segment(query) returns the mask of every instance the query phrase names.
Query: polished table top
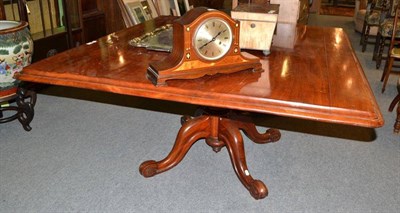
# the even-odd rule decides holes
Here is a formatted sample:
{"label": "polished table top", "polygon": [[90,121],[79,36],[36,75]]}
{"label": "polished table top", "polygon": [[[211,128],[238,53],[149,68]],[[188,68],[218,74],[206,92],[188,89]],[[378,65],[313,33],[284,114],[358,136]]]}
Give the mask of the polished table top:
{"label": "polished table top", "polygon": [[93,43],[81,46],[61,53],[28,66],[17,78],[24,81],[61,85],[164,100],[175,101],[206,106],[241,110],[336,123],[376,128],[383,125],[384,121],[368,82],[348,39],[343,29],[302,26],[297,27],[297,39],[293,49],[272,48],[270,56],[264,56],[261,52],[253,51],[249,53],[260,57],[264,72],[243,71],[231,74],[219,74],[215,76],[207,76],[192,80],[167,80],[168,86],[155,87],[146,77],[146,70],[150,62],[164,59],[168,53],[149,51],[142,48],[136,48],[129,45],[129,40],[173,20],[169,17],[163,17],[150,22],[120,31],[104,37]]}

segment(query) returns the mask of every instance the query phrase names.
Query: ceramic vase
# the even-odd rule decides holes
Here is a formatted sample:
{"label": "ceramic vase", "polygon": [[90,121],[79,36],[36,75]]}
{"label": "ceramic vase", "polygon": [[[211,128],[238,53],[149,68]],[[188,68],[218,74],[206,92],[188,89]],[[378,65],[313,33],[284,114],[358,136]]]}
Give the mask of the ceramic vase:
{"label": "ceramic vase", "polygon": [[31,63],[33,51],[33,41],[31,37],[27,22],[20,22],[14,21],[0,20],[0,98],[11,94],[15,93],[19,82],[14,78],[14,73],[21,72],[23,68]]}

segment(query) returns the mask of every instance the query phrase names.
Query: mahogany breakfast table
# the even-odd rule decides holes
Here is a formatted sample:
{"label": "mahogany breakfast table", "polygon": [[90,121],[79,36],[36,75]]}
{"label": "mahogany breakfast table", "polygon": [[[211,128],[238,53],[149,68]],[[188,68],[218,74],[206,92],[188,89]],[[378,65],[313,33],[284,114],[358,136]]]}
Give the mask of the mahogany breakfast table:
{"label": "mahogany breakfast table", "polygon": [[154,86],[146,77],[146,70],[150,62],[163,60],[169,53],[152,51],[128,45],[129,40],[174,20],[170,17],[161,17],[154,20],[111,34],[91,43],[61,53],[28,66],[16,77],[23,81],[67,86],[149,98],[187,103],[202,106],[193,116],[183,116],[181,120],[182,126],[178,133],[175,143],[170,153],[161,161],[146,161],[141,164],[139,170],[144,177],[150,177],[169,170],[178,164],[196,141],[203,138],[216,152],[225,146],[229,153],[233,167],[239,179],[255,199],[261,199],[268,195],[267,187],[259,180],[252,179],[247,167],[241,130],[253,141],[257,143],[275,142],[280,139],[280,132],[276,129],[269,129],[264,133],[258,133],[254,123],[246,117],[246,112],[253,112],[348,125],[375,128],[382,126],[384,122],[381,113],[362,69],[345,33],[342,29],[305,26],[297,26],[297,39],[293,49],[272,48],[270,56],[264,56],[262,52],[254,51],[250,53],[261,58],[263,72],[255,72],[247,70],[229,74],[220,74],[189,80],[168,80],[166,86]]}

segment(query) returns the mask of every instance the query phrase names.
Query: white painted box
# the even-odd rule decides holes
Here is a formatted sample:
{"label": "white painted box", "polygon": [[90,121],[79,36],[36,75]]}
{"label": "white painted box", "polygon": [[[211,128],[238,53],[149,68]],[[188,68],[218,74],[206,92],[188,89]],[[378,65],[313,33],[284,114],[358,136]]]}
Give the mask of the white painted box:
{"label": "white painted box", "polygon": [[269,54],[270,49],[276,25],[278,19],[279,9],[279,4],[240,4],[236,8],[231,11],[231,17],[239,21],[240,21],[240,48],[245,49],[250,49],[263,50],[265,54]]}

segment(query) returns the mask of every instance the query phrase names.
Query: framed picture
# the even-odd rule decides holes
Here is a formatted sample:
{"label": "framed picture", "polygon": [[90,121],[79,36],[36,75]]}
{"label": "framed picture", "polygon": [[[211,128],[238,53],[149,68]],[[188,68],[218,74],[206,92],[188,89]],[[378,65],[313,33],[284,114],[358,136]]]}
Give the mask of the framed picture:
{"label": "framed picture", "polygon": [[170,10],[171,11],[170,14],[174,16],[181,16],[181,15],[179,7],[178,0],[169,0]]}
{"label": "framed picture", "polygon": [[[184,1],[182,0],[155,0],[155,4],[158,6],[160,13],[160,15],[169,16],[180,16],[184,13],[185,9]],[[180,6],[181,4],[181,8]],[[183,12],[182,10],[183,8]]]}
{"label": "framed picture", "polygon": [[120,7],[123,18],[126,26],[129,27],[152,19],[158,17],[158,13],[155,6],[153,1],[151,0],[117,0]]}
{"label": "framed picture", "polygon": [[170,8],[171,8],[170,1],[168,0],[155,0],[155,3],[159,9],[159,14],[162,15],[166,16],[171,15]]}
{"label": "framed picture", "polygon": [[181,16],[185,14],[188,11],[193,8],[194,8],[193,1],[185,0],[177,0],[178,5],[180,13]]}
{"label": "framed picture", "polygon": [[182,0],[184,1],[184,5],[187,12],[188,11],[194,8],[194,0]]}
{"label": "framed picture", "polygon": [[149,18],[150,16],[150,19],[154,19],[154,18],[158,17],[158,13],[154,4],[153,0],[142,0],[141,3],[143,7],[143,9],[146,13]]}

